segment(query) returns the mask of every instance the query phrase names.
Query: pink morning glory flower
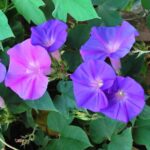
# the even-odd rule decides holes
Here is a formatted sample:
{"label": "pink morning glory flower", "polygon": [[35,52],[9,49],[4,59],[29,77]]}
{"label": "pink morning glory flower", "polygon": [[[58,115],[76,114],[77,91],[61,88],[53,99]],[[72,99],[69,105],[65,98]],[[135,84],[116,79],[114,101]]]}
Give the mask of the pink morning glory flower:
{"label": "pink morning glory flower", "polygon": [[10,57],[10,62],[8,72],[6,76],[5,83],[6,86],[9,87],[15,92],[23,99],[27,99],[34,100],[40,98],[45,92],[47,88],[48,82],[48,78],[47,76],[50,72],[50,68],[51,62],[50,57],[47,51],[43,48],[39,46],[33,46],[31,43],[30,39],[28,39],[23,42],[19,44],[8,50],[8,54]]}
{"label": "pink morning glory flower", "polygon": [[126,21],[124,21],[121,26],[109,27],[93,27],[91,31],[91,35],[88,41],[81,47],[80,52],[84,61],[91,59],[95,59],[104,60],[108,57],[109,57],[114,68],[114,69],[119,70],[121,66],[120,62],[120,58],[124,57],[127,53],[128,54],[133,45],[135,41],[135,36],[138,36],[138,33],[136,29],[130,24]]}
{"label": "pink morning glory flower", "polygon": [[5,66],[1,63],[0,64],[0,83],[3,82],[4,79],[6,74],[6,70]]}
{"label": "pink morning glory flower", "polygon": [[45,48],[50,52],[53,52],[57,50],[65,43],[67,36],[67,28],[68,28],[66,24],[61,21],[57,20],[50,20],[42,24],[35,27],[32,27],[31,30],[32,34],[31,32],[31,43],[34,45],[39,45]]}
{"label": "pink morning glory flower", "polygon": [[115,119],[123,122],[127,122],[134,118],[135,117],[141,112],[144,107],[145,102],[144,99],[144,91],[142,87],[136,81],[129,77],[117,77],[112,87],[107,91],[108,105],[106,108],[100,110],[100,112],[113,119]]}
{"label": "pink morning glory flower", "polygon": [[72,81],[73,79],[74,93],[78,107],[85,108],[90,110],[94,112],[99,112],[100,110],[100,109],[104,108],[108,105],[108,101],[103,91],[111,87],[113,83],[116,76],[112,68],[106,63],[102,61],[96,60],[89,60],[91,61],[87,61],[81,64],[71,76]]}

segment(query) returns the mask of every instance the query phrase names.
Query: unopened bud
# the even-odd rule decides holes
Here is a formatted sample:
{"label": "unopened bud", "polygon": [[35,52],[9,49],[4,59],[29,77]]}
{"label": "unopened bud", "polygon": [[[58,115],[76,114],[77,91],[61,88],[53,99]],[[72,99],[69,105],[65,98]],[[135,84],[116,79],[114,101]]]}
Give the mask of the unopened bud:
{"label": "unopened bud", "polygon": [[59,50],[52,52],[51,55],[54,59],[59,60],[57,61],[61,60],[61,58]]}

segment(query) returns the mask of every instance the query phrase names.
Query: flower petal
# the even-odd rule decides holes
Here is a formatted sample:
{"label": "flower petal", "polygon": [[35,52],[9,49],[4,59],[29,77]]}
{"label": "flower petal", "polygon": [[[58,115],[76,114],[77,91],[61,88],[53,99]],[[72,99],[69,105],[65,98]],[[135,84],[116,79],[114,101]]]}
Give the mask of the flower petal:
{"label": "flower petal", "polygon": [[[134,118],[135,117],[141,112],[144,107],[145,102],[144,99],[144,91],[143,89],[136,81],[129,77],[123,78],[125,77],[117,77],[113,85],[109,90],[109,93],[107,90],[108,105],[106,108],[100,110],[100,112],[113,119],[119,120],[120,121],[127,122]],[[122,95],[122,92],[119,98],[117,97],[118,91],[122,91],[123,93]]]}
{"label": "flower petal", "polygon": [[107,106],[108,102],[107,103],[107,98],[103,92],[103,91],[100,90],[96,92],[94,88],[92,90],[92,88],[78,83],[74,83],[74,92],[78,107],[85,108],[95,112],[99,112],[101,108],[105,108]]}
{"label": "flower petal", "polygon": [[31,45],[30,39],[29,39],[19,44],[8,50],[8,53],[10,57],[10,63],[7,75],[6,74],[5,85],[9,87],[15,92],[23,99],[30,99],[32,100],[40,98],[45,92],[48,84],[48,78],[45,76],[50,73],[50,66],[51,62],[50,57],[47,51],[43,48],[39,46],[35,46]]}
{"label": "flower petal", "polygon": [[136,29],[131,25],[128,22],[124,21],[121,26],[109,27],[93,27],[91,33],[91,35],[88,41],[81,47],[80,52],[84,61],[86,60],[93,59],[104,59],[107,57],[115,59],[117,58],[118,59],[123,57],[129,52],[135,41],[135,36],[138,36],[138,33]]}
{"label": "flower petal", "polygon": [[87,61],[81,64],[71,76],[72,81],[73,79],[74,91],[75,96],[78,106],[80,107],[92,110],[92,111],[96,112],[100,111],[101,108],[105,108],[107,105],[107,99],[103,91],[105,89],[107,89],[111,87],[113,83],[116,76],[113,70],[109,65],[104,62],[96,60],[89,60],[91,61]]}
{"label": "flower petal", "polygon": [[3,82],[4,79],[6,74],[6,70],[5,66],[1,63],[0,64],[0,83]]}
{"label": "flower petal", "polygon": [[31,35],[31,41],[33,45],[39,45],[45,48],[50,52],[56,51],[57,50],[65,43],[67,36],[67,28],[68,28],[66,24],[61,21],[57,20],[52,20],[48,21],[42,24],[35,27],[32,27],[31,30],[32,34]]}

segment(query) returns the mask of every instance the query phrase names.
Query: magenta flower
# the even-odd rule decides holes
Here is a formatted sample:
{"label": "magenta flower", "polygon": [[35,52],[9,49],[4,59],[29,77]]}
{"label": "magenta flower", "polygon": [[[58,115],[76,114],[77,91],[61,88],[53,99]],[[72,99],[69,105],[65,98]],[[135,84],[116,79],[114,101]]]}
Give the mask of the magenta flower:
{"label": "magenta flower", "polygon": [[6,70],[5,66],[1,63],[0,64],[0,83],[3,82],[4,79],[6,74]]}
{"label": "magenta flower", "polygon": [[8,72],[6,76],[5,83],[5,85],[9,87],[15,92],[23,99],[30,99],[32,100],[40,98],[45,92],[48,84],[48,77],[45,76],[50,73],[50,69],[51,61],[48,52],[43,48],[39,46],[33,46],[31,43],[30,39],[29,39],[19,44],[8,50],[8,54],[10,57],[10,62]]}
{"label": "magenta flower", "polygon": [[142,87],[136,81],[129,77],[123,78],[125,77],[117,77],[112,87],[107,91],[108,105],[105,109],[100,110],[100,112],[113,119],[119,120],[120,121],[127,122],[134,118],[135,117],[141,112],[143,108],[145,103],[144,98],[144,91]]}
{"label": "magenta flower", "polygon": [[101,108],[105,108],[107,106],[108,102],[107,98],[104,93],[103,90],[105,90],[111,87],[116,76],[113,70],[109,65],[102,61],[96,60],[89,60],[91,61],[87,61],[81,64],[77,69],[71,76],[71,78],[73,81],[74,88],[74,92],[78,107],[86,108],[90,110],[95,112],[99,112]]}
{"label": "magenta flower", "polygon": [[67,28],[68,28],[66,24],[61,21],[57,20],[52,20],[48,21],[42,24],[35,27],[32,27],[31,30],[32,34],[31,32],[31,43],[34,45],[39,45],[45,48],[50,52],[56,51],[57,50],[65,43],[67,36]]}
{"label": "magenta flower", "polygon": [[80,52],[84,60],[95,59],[103,60],[107,57],[109,57],[111,61],[114,68],[118,70],[121,66],[120,65],[120,58],[124,57],[129,52],[133,45],[135,41],[135,36],[139,35],[138,34],[137,30],[131,25],[128,22],[124,21],[121,26],[109,27],[93,27],[91,32],[91,36],[89,40],[82,46]]}

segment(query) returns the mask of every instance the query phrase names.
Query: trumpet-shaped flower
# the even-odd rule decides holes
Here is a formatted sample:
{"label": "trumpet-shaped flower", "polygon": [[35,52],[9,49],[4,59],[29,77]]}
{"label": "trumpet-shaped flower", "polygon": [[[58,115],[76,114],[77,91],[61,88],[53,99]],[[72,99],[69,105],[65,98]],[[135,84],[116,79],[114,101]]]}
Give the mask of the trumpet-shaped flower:
{"label": "trumpet-shaped flower", "polygon": [[32,27],[31,30],[32,34],[31,32],[31,43],[34,45],[39,45],[45,48],[50,52],[56,51],[57,50],[65,43],[67,36],[67,25],[61,21],[57,20],[52,20],[48,21],[42,24],[35,27]]}
{"label": "trumpet-shaped flower", "polygon": [[10,62],[8,72],[6,76],[5,83],[6,86],[9,87],[15,92],[23,99],[30,99],[32,100],[40,98],[45,92],[48,84],[48,78],[46,75],[50,74],[50,69],[51,61],[48,52],[43,48],[39,46],[33,46],[31,43],[30,39],[29,39],[19,44],[8,50],[8,54],[10,57]]}
{"label": "trumpet-shaped flower", "polygon": [[119,120],[120,121],[127,122],[134,118],[135,117],[141,112],[143,108],[145,103],[144,98],[144,91],[142,87],[136,81],[129,77],[117,77],[112,87],[108,90],[107,90],[108,106],[104,109],[100,110],[100,112],[113,119]]}
{"label": "trumpet-shaped flower", "polygon": [[133,45],[135,41],[135,36],[138,36],[138,32],[137,31],[132,25],[125,21],[124,21],[121,26],[109,27],[93,27],[91,31],[91,35],[88,41],[81,47],[80,52],[84,61],[87,60],[92,59],[96,59],[103,60],[107,57],[109,57],[111,61],[114,68],[116,69],[120,69],[120,58],[124,57],[129,52]]}
{"label": "trumpet-shaped flower", "polygon": [[0,83],[3,82],[4,79],[6,74],[6,70],[5,66],[1,63],[0,64]]}
{"label": "trumpet-shaped flower", "polygon": [[96,60],[91,60],[83,63],[79,66],[75,72],[71,75],[71,79],[73,80],[74,89],[74,93],[77,103],[78,107],[86,108],[90,110],[95,112],[99,112],[100,110],[101,109],[107,107],[108,102],[107,98],[104,93],[103,90],[105,90],[111,87],[116,76],[113,70],[109,65],[102,61]]}

